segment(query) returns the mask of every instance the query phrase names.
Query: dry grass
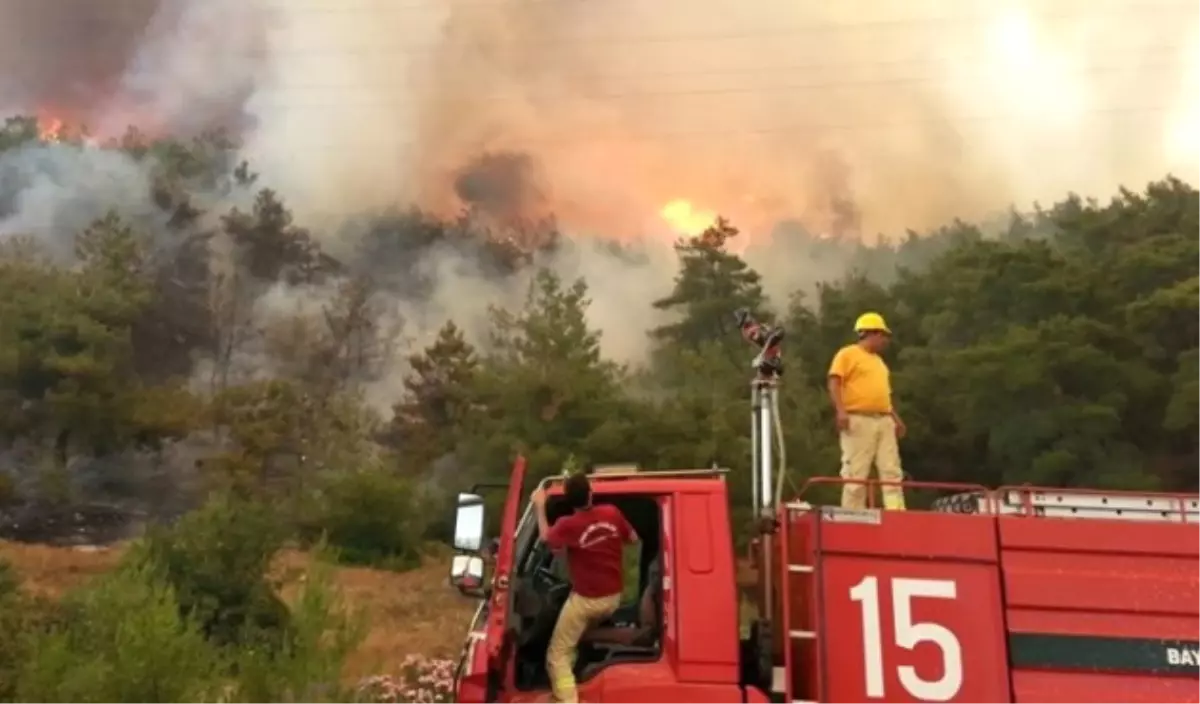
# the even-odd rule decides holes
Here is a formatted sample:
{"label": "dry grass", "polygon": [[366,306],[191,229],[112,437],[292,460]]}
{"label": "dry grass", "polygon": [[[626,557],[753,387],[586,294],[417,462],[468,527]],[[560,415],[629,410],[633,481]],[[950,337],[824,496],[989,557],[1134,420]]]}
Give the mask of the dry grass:
{"label": "dry grass", "polygon": [[[349,664],[348,676],[387,673],[409,653],[435,657],[455,657],[460,648],[476,602],[461,596],[447,584],[448,557],[434,556],[426,559],[422,567],[402,573],[363,568],[337,567],[334,576],[346,603],[362,612],[369,626],[367,637]],[[40,595],[55,597],[114,567],[123,552],[122,545],[93,551],[0,541],[0,556],[9,560],[21,576],[26,589]],[[293,592],[302,579],[309,557],[301,552],[287,551],[280,556],[276,569],[286,595]]]}
{"label": "dry grass", "polygon": [[23,587],[33,594],[55,598],[60,597],[66,591],[115,566],[124,549],[121,545],[98,549],[86,549],[38,545],[0,541],[0,556],[11,562],[23,580]]}
{"label": "dry grass", "polygon": [[[349,675],[358,676],[387,672],[410,653],[432,657],[456,657],[477,603],[458,594],[447,582],[449,558],[428,557],[420,568],[401,573],[366,568],[338,567],[335,572],[336,583],[346,603],[363,614],[369,622],[368,635],[349,665]],[[310,557],[302,553],[291,551],[281,554],[280,565],[285,595],[295,589]]]}

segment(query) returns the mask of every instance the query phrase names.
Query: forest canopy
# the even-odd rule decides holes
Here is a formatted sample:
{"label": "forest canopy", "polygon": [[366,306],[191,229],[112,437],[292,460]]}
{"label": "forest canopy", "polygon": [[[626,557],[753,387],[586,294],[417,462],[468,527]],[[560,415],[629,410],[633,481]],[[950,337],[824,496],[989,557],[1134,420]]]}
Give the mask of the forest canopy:
{"label": "forest canopy", "polygon": [[[825,280],[798,282],[790,299],[768,300],[760,274],[730,245],[745,235],[726,220],[675,246],[676,276],[667,295],[644,304],[664,322],[645,332],[645,356],[637,364],[604,356],[605,335],[588,318],[596,283],[543,265],[541,254],[572,244],[552,221],[503,226],[469,209],[449,222],[414,209],[365,216],[361,237],[349,249],[295,221],[285,201],[237,158],[237,146],[219,134],[183,141],[129,135],[101,146],[64,134],[49,141],[32,118],[12,118],[0,131],[0,296],[0,499],[14,504],[67,505],[99,501],[177,516],[215,486],[315,505],[331,496],[387,503],[443,494],[505,472],[515,452],[528,455],[535,477],[558,471],[566,463],[636,462],[647,468],[727,466],[743,477],[748,467],[747,349],[736,334],[732,312],[743,307],[788,329],[783,411],[792,478],[836,474],[838,461],[832,413],[823,391],[825,369],[861,311],[879,311],[897,334],[889,357],[898,403],[910,432],[901,446],[905,468],[916,479],[996,485],[1022,483],[1131,489],[1194,490],[1197,484],[1198,312],[1198,193],[1172,176],[1099,202],[1068,195],[1053,205],[1013,214],[1000,228],[958,222],[887,245],[798,235],[787,256],[846,263]],[[437,273],[413,265],[423,251],[454,251],[473,262],[473,276],[519,282],[520,301],[480,301],[476,319],[406,318],[396,312],[430,295]],[[58,170],[95,165],[98,153],[113,157],[142,179],[108,203],[93,190],[49,221],[28,220],[29,163],[39,158]],[[436,532],[445,516],[428,516],[395,530]],[[330,507],[303,515],[350,521]],[[613,245],[612,257],[637,257]]]}

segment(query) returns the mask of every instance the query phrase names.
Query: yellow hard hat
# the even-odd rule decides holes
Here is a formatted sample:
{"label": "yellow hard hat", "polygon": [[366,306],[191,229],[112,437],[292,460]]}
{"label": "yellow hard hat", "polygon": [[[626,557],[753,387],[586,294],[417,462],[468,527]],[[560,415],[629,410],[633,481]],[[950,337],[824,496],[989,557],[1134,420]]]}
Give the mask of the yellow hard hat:
{"label": "yellow hard hat", "polygon": [[859,316],[855,323],[854,329],[856,333],[875,331],[881,331],[890,335],[891,333],[884,319],[880,314],[873,312],[868,312]]}

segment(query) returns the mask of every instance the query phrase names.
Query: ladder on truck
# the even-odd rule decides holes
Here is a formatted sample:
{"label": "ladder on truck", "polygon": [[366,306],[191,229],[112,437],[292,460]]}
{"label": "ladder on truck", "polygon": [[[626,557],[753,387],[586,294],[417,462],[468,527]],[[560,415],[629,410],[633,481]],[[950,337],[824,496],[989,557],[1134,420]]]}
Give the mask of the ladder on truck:
{"label": "ladder on truck", "polygon": [[972,491],[941,498],[932,502],[932,511],[971,514],[1019,515],[1058,518],[1084,518],[1151,522],[1200,523],[1200,501],[1194,496],[1149,493],[1109,492],[1031,487],[1003,487],[992,492]]}
{"label": "ladder on truck", "polygon": [[[816,553],[813,563],[793,562],[791,540],[791,523],[794,515],[802,515],[814,510],[814,506],[804,501],[794,501],[783,504],[783,519],[779,527],[780,543],[780,553],[786,565],[781,576],[781,606],[785,631],[784,638],[783,667],[774,667],[772,681],[772,694],[783,697],[786,702],[813,704],[825,700],[824,693],[826,668],[818,642],[821,626],[817,605],[821,601],[815,596],[818,589],[817,563],[819,559],[819,543],[815,546]],[[812,671],[817,673],[817,691],[811,694],[811,699],[796,698],[794,678],[798,665],[795,661],[795,649],[797,645],[806,645],[811,649]],[[809,598],[806,610],[796,610],[792,609],[793,579],[807,582]],[[800,623],[795,623],[795,612],[808,617]],[[819,540],[819,536],[814,536],[814,540]]]}

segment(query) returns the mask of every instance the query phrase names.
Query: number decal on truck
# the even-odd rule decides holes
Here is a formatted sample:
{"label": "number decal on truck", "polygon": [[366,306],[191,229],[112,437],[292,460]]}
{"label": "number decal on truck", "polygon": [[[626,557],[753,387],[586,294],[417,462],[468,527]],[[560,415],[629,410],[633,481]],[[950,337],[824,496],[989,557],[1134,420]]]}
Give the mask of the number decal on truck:
{"label": "number decal on truck", "polygon": [[[957,695],[963,684],[963,664],[961,643],[955,634],[943,625],[927,621],[913,621],[912,602],[917,599],[955,599],[957,595],[956,583],[951,580],[895,578],[890,580],[894,628],[894,644],[910,652],[922,643],[930,643],[940,650],[943,664],[941,678],[929,681],[921,677],[912,665],[900,665],[895,668],[901,685],[909,695],[919,700],[935,702],[949,701]],[[866,576],[849,591],[851,600],[861,604],[866,694],[869,698],[882,699],[885,695],[884,658],[879,598],[879,579],[874,576]]]}

